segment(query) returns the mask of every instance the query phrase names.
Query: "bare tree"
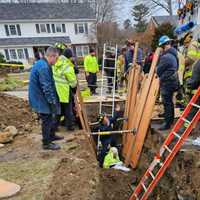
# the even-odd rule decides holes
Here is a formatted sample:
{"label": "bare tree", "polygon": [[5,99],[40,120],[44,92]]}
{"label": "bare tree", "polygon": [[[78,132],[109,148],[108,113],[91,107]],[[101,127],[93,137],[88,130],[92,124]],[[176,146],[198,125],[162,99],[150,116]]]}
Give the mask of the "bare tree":
{"label": "bare tree", "polygon": [[133,2],[135,3],[134,4],[144,3],[146,6],[150,8],[150,10],[152,10],[154,12],[159,10],[161,9],[165,10],[171,17],[173,14],[173,4],[176,3],[176,0],[137,0]]}

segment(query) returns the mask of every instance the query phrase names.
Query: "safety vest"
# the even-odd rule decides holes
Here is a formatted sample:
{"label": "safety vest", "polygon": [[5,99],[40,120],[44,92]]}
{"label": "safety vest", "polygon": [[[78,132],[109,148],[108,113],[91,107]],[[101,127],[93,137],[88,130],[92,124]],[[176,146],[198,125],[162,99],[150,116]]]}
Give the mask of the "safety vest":
{"label": "safety vest", "polygon": [[84,62],[84,67],[86,72],[95,73],[97,73],[99,71],[99,67],[97,62],[97,58],[94,56],[89,55],[85,57]]}
{"label": "safety vest", "polygon": [[56,89],[59,99],[61,103],[68,103],[69,101],[70,91],[70,87],[74,88],[75,86],[76,88],[77,81],[76,76],[74,70],[74,66],[70,59],[66,58],[65,56],[61,55],[53,66],[53,75],[55,83]]}
{"label": "safety vest", "polygon": [[115,158],[114,159],[113,152],[110,150],[107,155],[106,155],[104,159],[103,168],[110,168],[111,166],[120,162],[120,160],[118,156]]}
{"label": "safety vest", "polygon": [[118,57],[117,64],[117,72],[118,76],[121,76],[124,72],[125,63],[125,59],[123,55],[121,55]]}

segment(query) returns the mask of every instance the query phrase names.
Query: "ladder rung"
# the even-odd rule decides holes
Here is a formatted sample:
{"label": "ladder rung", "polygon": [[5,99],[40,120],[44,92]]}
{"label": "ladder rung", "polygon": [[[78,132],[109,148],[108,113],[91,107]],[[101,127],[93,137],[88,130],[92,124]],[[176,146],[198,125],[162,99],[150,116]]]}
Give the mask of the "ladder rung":
{"label": "ladder rung", "polygon": [[115,70],[115,68],[109,67],[104,67],[104,69],[110,69]]}
{"label": "ladder rung", "polygon": [[192,122],[189,121],[185,118],[181,118],[183,121],[189,124]]}
{"label": "ladder rung", "polygon": [[150,170],[149,173],[154,181],[155,177],[154,175]]}
{"label": "ladder rung", "polygon": [[112,76],[102,76],[106,78],[110,78],[114,79],[114,77]]}
{"label": "ladder rung", "polygon": [[164,145],[165,149],[169,152],[171,153],[173,151],[166,145]]}
{"label": "ladder rung", "polygon": [[112,107],[114,105],[102,104],[102,106],[108,107]]}
{"label": "ladder rung", "polygon": [[111,60],[115,61],[115,58],[105,58],[105,60]]}
{"label": "ladder rung", "polygon": [[180,135],[179,136],[176,132],[172,132],[176,137],[180,139],[181,138]]}
{"label": "ladder rung", "polygon": [[193,104],[191,105],[200,109],[200,105],[194,104],[196,103],[190,103]]}
{"label": "ladder rung", "polygon": [[147,189],[145,185],[143,184],[145,183],[141,183],[141,184],[145,191],[146,193]]}
{"label": "ladder rung", "polygon": [[113,88],[113,86],[108,86],[104,85],[103,88]]}
{"label": "ladder rung", "polygon": [[104,50],[107,52],[112,53],[116,53],[116,51],[108,50]]}
{"label": "ladder rung", "polygon": [[134,194],[134,195],[136,199],[136,200],[140,200],[139,199],[137,195],[138,194]]}

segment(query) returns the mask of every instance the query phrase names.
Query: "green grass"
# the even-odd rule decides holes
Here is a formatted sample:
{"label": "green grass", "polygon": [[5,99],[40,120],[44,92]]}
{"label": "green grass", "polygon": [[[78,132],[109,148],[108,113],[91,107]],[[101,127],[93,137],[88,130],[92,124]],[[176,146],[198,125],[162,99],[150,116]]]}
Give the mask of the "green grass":
{"label": "green grass", "polygon": [[11,78],[5,78],[4,80],[0,82],[0,91],[11,91],[16,89],[19,88],[23,87],[25,84],[24,85],[23,81]]}

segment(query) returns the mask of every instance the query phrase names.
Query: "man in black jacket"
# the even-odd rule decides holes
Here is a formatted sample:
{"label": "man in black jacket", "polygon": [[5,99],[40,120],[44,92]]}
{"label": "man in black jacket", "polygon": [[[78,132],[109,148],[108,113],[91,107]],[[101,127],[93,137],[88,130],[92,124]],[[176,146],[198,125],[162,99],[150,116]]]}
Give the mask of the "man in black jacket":
{"label": "man in black jacket", "polygon": [[162,36],[159,41],[159,46],[163,49],[163,53],[160,58],[157,68],[157,74],[160,80],[160,90],[164,107],[164,117],[165,121],[159,129],[160,130],[166,130],[170,129],[171,125],[173,124],[174,118],[174,109],[173,96],[175,92],[178,89],[179,85],[178,72],[177,74],[178,68],[178,60],[177,53],[176,49],[171,46],[171,39],[167,36]]}

